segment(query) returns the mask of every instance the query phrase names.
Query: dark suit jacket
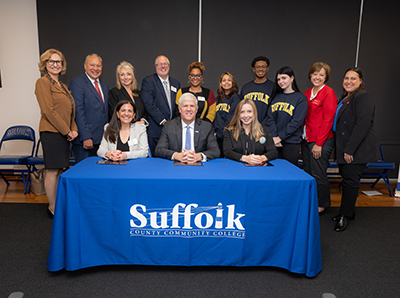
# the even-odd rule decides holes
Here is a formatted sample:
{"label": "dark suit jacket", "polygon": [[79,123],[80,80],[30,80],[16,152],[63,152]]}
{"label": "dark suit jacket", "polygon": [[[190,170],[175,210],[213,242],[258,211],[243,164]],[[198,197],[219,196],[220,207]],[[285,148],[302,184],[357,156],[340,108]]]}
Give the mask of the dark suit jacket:
{"label": "dark suit jacket", "polygon": [[[175,152],[182,152],[182,122],[180,117],[178,117],[165,124],[163,129],[155,151],[155,156],[170,160]],[[208,160],[220,157],[220,151],[212,129],[212,124],[208,122],[196,118],[194,128],[195,133],[194,138],[195,153],[202,153],[206,155]]]}
{"label": "dark suit jacket", "polygon": [[335,138],[336,144],[336,152],[337,162],[340,164],[346,164],[344,157],[344,153],[354,156],[352,164],[362,164],[378,160],[380,156],[378,141],[374,131],[374,121],[375,105],[371,94],[365,91],[359,91],[350,100],[346,99],[343,101],[343,105],[339,111],[337,117]]}
{"label": "dark suit jacket", "polygon": [[[244,129],[239,135],[237,142],[234,138],[233,131],[225,129],[224,134],[224,140],[223,145],[225,157],[233,160],[240,161],[241,157],[247,153],[247,155],[253,154],[258,155],[265,155],[268,160],[272,160],[278,157],[278,152],[276,148],[273,140],[272,135],[267,127],[263,125],[264,139],[260,138],[259,142],[255,142],[255,140],[251,140],[250,137],[245,134]],[[247,148],[245,147],[247,142]]]}
{"label": "dark suit jacket", "polygon": [[[141,90],[141,94],[145,108],[149,116],[148,136],[150,137],[159,138],[163,127],[160,124],[164,119],[169,120],[171,119],[170,114],[170,110],[166,95],[162,84],[157,74],[156,73],[143,79],[142,84]],[[175,100],[177,91],[180,89],[180,84],[177,80],[172,78],[169,76],[170,89],[171,93],[171,106],[173,110],[172,112],[173,118],[175,115]]]}
{"label": "dark suit jacket", "polygon": [[83,141],[90,138],[93,140],[93,144],[100,144],[104,131],[104,126],[108,121],[108,99],[109,87],[105,82],[100,81],[101,88],[104,96],[104,103],[97,91],[85,73],[84,74],[74,79],[70,82],[69,86],[75,101],[76,111],[75,118],[79,133],[78,137],[73,142],[77,145],[81,145]]}
{"label": "dark suit jacket", "polygon": [[[109,116],[108,120],[110,121],[113,114],[115,108],[118,103],[119,102],[123,100],[128,100],[131,102],[133,101],[124,87],[121,87],[121,89],[114,87],[109,91],[108,106],[108,112]],[[136,109],[136,118],[139,122],[142,118],[148,120],[148,118],[141,95],[139,90],[135,90],[135,92],[139,95],[137,96],[133,96],[134,98]]]}

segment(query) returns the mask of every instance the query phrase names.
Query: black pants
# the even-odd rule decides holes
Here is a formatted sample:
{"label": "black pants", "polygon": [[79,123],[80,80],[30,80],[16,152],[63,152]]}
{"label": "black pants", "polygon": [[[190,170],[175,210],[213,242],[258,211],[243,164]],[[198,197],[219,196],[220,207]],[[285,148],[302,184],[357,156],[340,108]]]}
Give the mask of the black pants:
{"label": "black pants", "polygon": [[366,164],[339,164],[339,172],[342,177],[342,197],[340,209],[338,214],[350,217],[355,214],[355,206],[358,195],[359,189],[359,185],[360,179]]}
{"label": "black pants", "polygon": [[312,154],[312,149],[316,142],[308,142],[305,140],[302,141],[301,146],[303,161],[303,169],[309,174],[314,177],[317,183],[318,201],[319,207],[329,207],[331,203],[330,190],[330,186],[328,178],[326,173],[329,163],[329,158],[333,149],[334,145],[334,140],[334,138],[327,139],[322,147],[321,157],[319,159],[315,159]]}
{"label": "black pants", "polygon": [[298,142],[298,144],[286,143],[282,142],[283,147],[277,147],[278,153],[278,158],[286,159],[288,161],[297,166],[298,166],[298,161],[300,145]]}

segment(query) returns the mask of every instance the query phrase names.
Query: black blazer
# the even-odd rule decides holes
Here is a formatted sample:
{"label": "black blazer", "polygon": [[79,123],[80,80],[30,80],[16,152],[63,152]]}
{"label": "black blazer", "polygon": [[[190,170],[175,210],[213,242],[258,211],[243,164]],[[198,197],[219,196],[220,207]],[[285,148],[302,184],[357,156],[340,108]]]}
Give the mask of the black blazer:
{"label": "black blazer", "polygon": [[272,160],[278,157],[278,152],[276,148],[271,134],[269,130],[266,126],[262,126],[264,134],[264,139],[262,138],[257,142],[245,134],[244,130],[241,131],[237,142],[234,138],[234,132],[227,129],[225,129],[224,134],[224,140],[223,145],[225,157],[234,160],[239,161],[243,155],[248,155],[252,154],[259,155],[265,155],[268,160]]}
{"label": "black blazer", "polygon": [[[182,122],[180,116],[167,122],[164,126],[155,150],[155,156],[170,160],[175,152],[182,152]],[[212,129],[212,124],[196,117],[194,128],[195,133],[194,138],[195,153],[202,153],[206,155],[208,160],[214,159],[220,157],[220,150]]]}
{"label": "black blazer", "polygon": [[354,156],[352,164],[365,164],[369,162],[378,160],[380,157],[378,141],[374,129],[374,121],[375,105],[371,94],[365,91],[359,91],[350,99],[345,99],[338,113],[336,125],[335,141],[336,151],[336,159],[339,164],[346,164],[344,157],[344,153]]}
{"label": "black blazer", "polygon": [[[120,90],[116,87],[112,88],[109,92],[108,105],[109,106],[108,110],[109,114],[108,121],[110,121],[113,114],[115,108],[119,101],[126,100],[130,100],[128,101],[133,102],[131,98],[125,88],[122,86]],[[147,121],[148,120],[148,116],[145,109],[143,101],[141,97],[139,89],[132,93],[137,93],[137,96],[134,95],[134,101],[136,108],[136,118],[139,122],[143,117]]]}

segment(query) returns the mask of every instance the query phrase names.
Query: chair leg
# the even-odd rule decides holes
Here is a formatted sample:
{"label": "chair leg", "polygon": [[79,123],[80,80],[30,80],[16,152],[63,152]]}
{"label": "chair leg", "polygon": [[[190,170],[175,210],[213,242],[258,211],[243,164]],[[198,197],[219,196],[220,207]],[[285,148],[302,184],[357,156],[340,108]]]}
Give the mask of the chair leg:
{"label": "chair leg", "polygon": [[0,175],[3,180],[4,180],[8,187],[10,185],[9,181],[6,179],[4,175],[0,172]]}
{"label": "chair leg", "polygon": [[389,191],[390,197],[393,197],[393,194],[390,186],[389,179],[387,174],[385,174],[383,178],[383,179],[387,186]]}

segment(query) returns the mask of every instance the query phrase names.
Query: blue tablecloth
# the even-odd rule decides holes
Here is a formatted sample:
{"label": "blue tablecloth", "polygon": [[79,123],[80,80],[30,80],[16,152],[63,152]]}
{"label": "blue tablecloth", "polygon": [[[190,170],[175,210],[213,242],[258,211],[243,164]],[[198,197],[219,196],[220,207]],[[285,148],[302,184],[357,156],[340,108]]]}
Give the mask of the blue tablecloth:
{"label": "blue tablecloth", "polygon": [[207,162],[202,166],[174,166],[172,161],[154,158],[132,160],[126,165],[97,165],[98,157],[92,157],[84,160],[61,175],[58,186],[56,207],[48,260],[49,271],[71,270],[100,265],[116,265],[125,264],[191,266],[275,266],[312,277],[318,274],[322,267],[316,182],[311,176],[284,160],[277,159],[271,162],[274,166],[262,167],[246,167],[241,163],[225,159],[218,159]]}

